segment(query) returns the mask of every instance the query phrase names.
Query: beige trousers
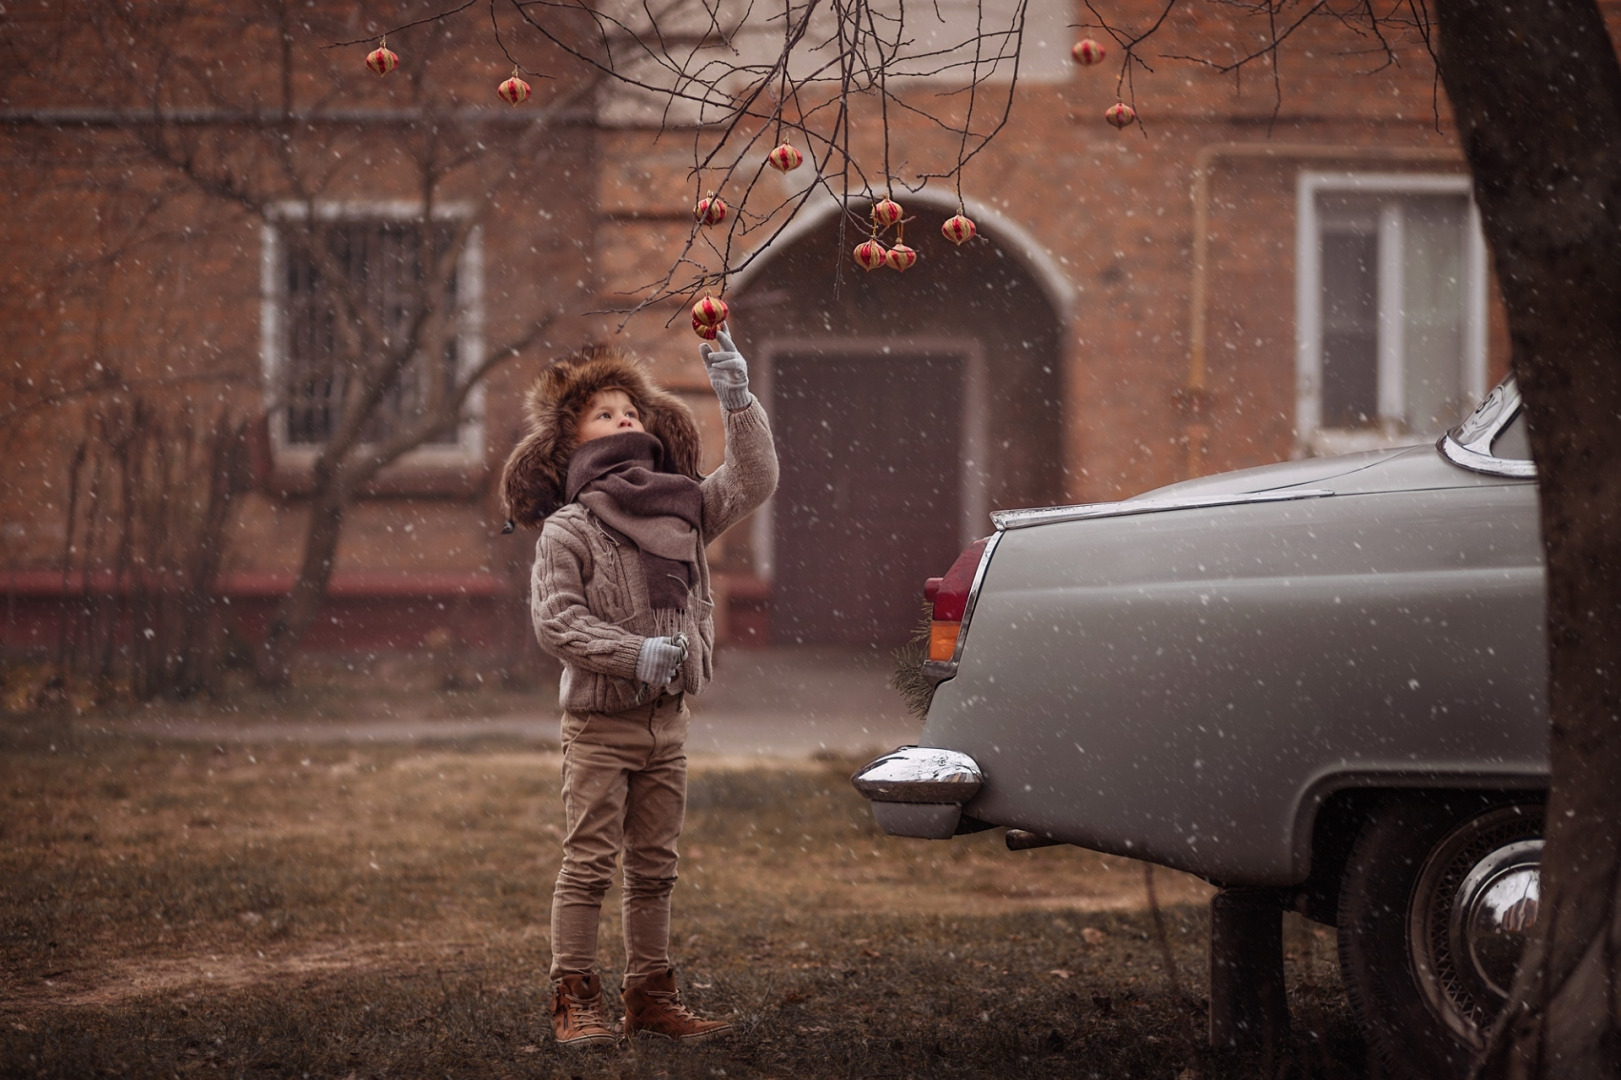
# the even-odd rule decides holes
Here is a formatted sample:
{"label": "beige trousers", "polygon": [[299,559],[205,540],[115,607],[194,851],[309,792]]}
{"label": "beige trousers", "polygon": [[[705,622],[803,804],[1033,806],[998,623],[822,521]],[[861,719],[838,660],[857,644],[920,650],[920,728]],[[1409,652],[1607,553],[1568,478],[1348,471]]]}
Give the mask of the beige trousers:
{"label": "beige trousers", "polygon": [[616,857],[623,856],[623,923],[627,979],[667,971],[671,892],[677,878],[677,842],[684,820],[687,762],[684,750],[689,714],[679,693],[621,713],[564,714],[562,729],[565,829],[562,864],[555,886],[551,916],[552,951],[551,978],[595,971],[601,904],[612,878]]}

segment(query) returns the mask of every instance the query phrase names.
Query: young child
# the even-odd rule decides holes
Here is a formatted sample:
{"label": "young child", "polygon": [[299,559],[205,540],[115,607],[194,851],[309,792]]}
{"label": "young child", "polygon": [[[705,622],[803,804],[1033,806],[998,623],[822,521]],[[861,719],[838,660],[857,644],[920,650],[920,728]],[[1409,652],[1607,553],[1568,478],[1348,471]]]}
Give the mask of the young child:
{"label": "young child", "polygon": [[725,457],[712,475],[700,477],[698,429],[686,404],[654,384],[634,357],[614,348],[588,347],[545,368],[528,394],[529,431],[506,462],[502,488],[510,522],[541,529],[532,576],[531,612],[540,646],[563,662],[561,685],[565,837],[551,914],[554,1032],[563,1046],[613,1040],[604,1012],[596,960],[600,907],[618,855],[623,858],[624,1003],[626,1037],[645,1031],[683,1042],[727,1034],[730,1024],[699,1018],[680,1004],[668,951],[670,905],[686,796],[687,695],[701,693],[712,676],[713,608],[705,546],[763,502],[777,486],[777,462],[764,411],[748,390],[746,363],[724,331],[715,349],[699,347],[725,416]]}

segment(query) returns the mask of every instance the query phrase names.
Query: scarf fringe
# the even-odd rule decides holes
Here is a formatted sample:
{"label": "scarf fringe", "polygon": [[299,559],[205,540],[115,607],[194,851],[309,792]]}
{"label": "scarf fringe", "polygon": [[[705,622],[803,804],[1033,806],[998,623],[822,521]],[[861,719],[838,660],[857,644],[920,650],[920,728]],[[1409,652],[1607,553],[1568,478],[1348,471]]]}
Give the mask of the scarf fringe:
{"label": "scarf fringe", "polygon": [[668,637],[687,629],[688,617],[688,609],[666,608],[658,608],[653,611],[653,636],[661,636]]}

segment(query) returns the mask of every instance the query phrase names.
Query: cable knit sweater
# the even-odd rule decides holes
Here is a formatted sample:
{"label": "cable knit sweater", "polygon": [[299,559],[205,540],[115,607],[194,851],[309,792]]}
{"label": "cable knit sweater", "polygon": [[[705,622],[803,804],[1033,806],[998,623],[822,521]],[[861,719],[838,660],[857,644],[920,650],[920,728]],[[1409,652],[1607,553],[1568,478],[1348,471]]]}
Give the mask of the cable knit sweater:
{"label": "cable knit sweater", "polygon": [[582,504],[570,502],[544,520],[531,580],[531,615],[540,646],[563,662],[559,704],[568,712],[619,712],[634,706],[641,687],[634,674],[643,639],[684,630],[691,644],[680,682],[686,693],[699,694],[711,680],[714,629],[710,574],[704,547],[756,508],[776,489],[778,466],[767,418],[757,400],[744,409],[725,414],[725,456],[720,468],[700,482],[702,518],[696,580],[685,613],[653,611],[637,551],[621,547]]}

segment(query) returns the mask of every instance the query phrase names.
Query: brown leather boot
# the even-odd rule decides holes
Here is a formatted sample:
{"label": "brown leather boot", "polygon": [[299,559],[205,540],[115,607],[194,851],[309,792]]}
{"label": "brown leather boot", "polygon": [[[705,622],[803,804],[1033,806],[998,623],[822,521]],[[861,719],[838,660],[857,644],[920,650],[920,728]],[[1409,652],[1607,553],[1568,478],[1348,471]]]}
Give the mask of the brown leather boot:
{"label": "brown leather boot", "polygon": [[625,1006],[625,1033],[628,1038],[639,1031],[685,1043],[728,1035],[734,1030],[729,1022],[701,1019],[681,1004],[672,969],[633,981],[628,980],[621,996]]}
{"label": "brown leather boot", "polygon": [[563,1046],[585,1046],[614,1041],[615,1037],[602,1015],[602,994],[600,977],[593,973],[582,975],[569,975],[559,978],[554,991],[552,1010],[553,1029],[557,1043]]}

